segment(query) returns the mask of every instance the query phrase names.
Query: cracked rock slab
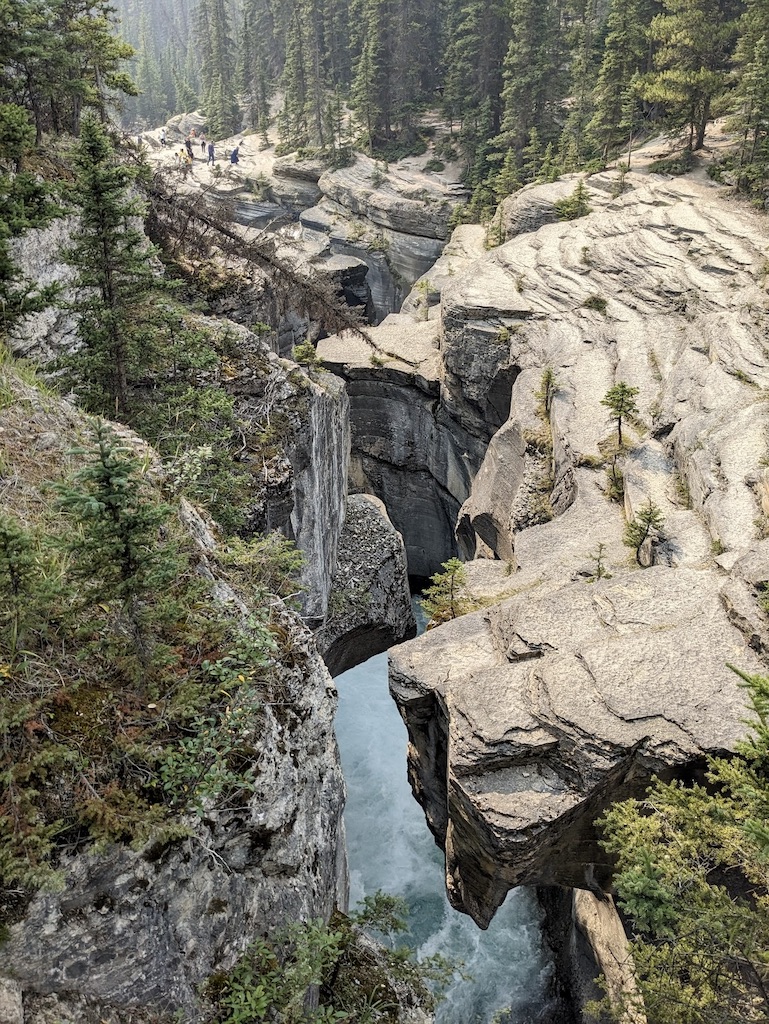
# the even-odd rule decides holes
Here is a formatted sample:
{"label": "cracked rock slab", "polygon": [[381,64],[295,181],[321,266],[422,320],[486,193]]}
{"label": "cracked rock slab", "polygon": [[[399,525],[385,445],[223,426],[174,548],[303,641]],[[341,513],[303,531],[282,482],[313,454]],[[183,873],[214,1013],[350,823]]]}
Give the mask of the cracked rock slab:
{"label": "cracked rock slab", "polygon": [[[678,768],[730,750],[745,733],[746,701],[730,663],[749,673],[761,671],[762,665],[741,631],[732,623],[721,591],[727,581],[715,571],[657,566],[609,579],[534,587],[488,610],[458,619],[391,651],[390,686],[410,733],[409,766],[412,785],[446,854],[447,884],[452,903],[485,927],[511,887],[522,884],[591,886],[607,879],[612,866],[597,843],[594,821],[609,802],[642,792],[654,774],[670,775]],[[511,658],[509,653],[526,649],[528,656]]]}

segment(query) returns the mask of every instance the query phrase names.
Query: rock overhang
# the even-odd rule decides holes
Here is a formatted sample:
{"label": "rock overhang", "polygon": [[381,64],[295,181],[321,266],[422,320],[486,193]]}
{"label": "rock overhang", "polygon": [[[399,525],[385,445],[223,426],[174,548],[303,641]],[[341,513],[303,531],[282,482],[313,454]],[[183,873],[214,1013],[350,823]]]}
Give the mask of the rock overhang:
{"label": "rock overhang", "polygon": [[[542,583],[493,607],[455,620],[390,651],[391,688],[408,727],[410,701],[419,701],[423,721],[425,696],[433,696],[435,751],[425,757],[426,730],[418,724],[411,736],[411,775],[421,800],[444,801],[444,807],[426,808],[430,820],[447,824],[436,836],[446,851],[451,901],[486,926],[509,888],[522,884],[585,885],[586,875],[606,881],[611,867],[597,842],[594,818],[617,796],[640,795],[654,773],[669,774],[706,756],[731,751],[745,732],[746,698],[730,663],[747,672],[761,672],[762,662],[730,620],[721,593],[725,580],[717,571],[653,567],[594,582]],[[417,778],[430,763],[439,764],[439,778]]]}

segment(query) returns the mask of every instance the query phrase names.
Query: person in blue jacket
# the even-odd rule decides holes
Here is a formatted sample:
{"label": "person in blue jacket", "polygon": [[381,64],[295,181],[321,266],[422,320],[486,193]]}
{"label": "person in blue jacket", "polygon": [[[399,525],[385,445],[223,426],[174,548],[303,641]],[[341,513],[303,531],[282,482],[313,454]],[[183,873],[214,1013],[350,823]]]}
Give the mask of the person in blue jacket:
{"label": "person in blue jacket", "polygon": [[230,159],[231,164],[237,164],[239,161],[239,148],[237,145],[233,150],[231,154]]}

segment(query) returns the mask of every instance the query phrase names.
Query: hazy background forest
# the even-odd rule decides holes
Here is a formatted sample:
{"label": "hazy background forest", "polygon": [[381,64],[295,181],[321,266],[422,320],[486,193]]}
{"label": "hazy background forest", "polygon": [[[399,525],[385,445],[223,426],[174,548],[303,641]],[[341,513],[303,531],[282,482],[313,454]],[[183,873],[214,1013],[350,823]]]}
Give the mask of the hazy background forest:
{"label": "hazy background forest", "polygon": [[[139,93],[124,103],[125,124],[148,127],[162,123],[169,115],[203,107],[215,135],[223,138],[244,129],[266,134],[271,124],[286,150],[307,146],[343,151],[354,144],[388,160],[425,148],[420,117],[426,109],[437,110],[455,132],[436,157],[465,156],[472,195],[468,216],[481,217],[521,183],[576,170],[595,169],[650,125],[682,130],[685,149],[700,149],[709,117],[730,114],[743,141],[734,161],[742,188],[762,190],[767,175],[769,114],[769,7],[764,0],[390,0],[202,0],[192,7],[182,0],[115,0],[122,34],[136,49],[132,70]],[[342,114],[347,107],[355,114],[352,124]]]}

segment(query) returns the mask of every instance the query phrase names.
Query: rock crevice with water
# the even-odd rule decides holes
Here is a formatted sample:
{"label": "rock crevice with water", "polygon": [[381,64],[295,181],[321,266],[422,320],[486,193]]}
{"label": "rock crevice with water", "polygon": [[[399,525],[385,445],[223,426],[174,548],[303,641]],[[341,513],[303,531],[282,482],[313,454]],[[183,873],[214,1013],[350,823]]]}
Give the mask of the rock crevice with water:
{"label": "rock crevice with water", "polygon": [[[592,213],[570,223],[556,220],[552,203],[573,191],[577,179],[524,190],[504,210],[509,241],[443,277],[439,308],[427,303],[428,322],[435,325],[440,360],[434,422],[445,416],[481,442],[456,527],[465,557],[487,556],[467,564],[471,592],[487,609],[448,623],[391,651],[391,688],[410,733],[409,768],[413,789],[445,854],[450,901],[485,927],[512,886],[532,883],[598,890],[610,884],[611,865],[597,843],[594,821],[612,801],[642,793],[653,775],[683,776],[701,769],[707,755],[731,752],[745,731],[745,696],[729,664],[748,672],[762,672],[767,632],[758,594],[768,578],[765,556],[768,357],[764,337],[767,235],[763,221],[711,184],[694,180],[606,173],[586,180]],[[638,416],[624,427],[625,445],[617,450],[617,430],[601,400],[618,380],[638,389]],[[637,556],[622,542],[626,523],[651,500],[665,519]],[[557,381],[546,409],[538,393],[547,368]],[[415,321],[425,308],[416,294],[408,303]],[[353,403],[353,458],[357,430]]]}

